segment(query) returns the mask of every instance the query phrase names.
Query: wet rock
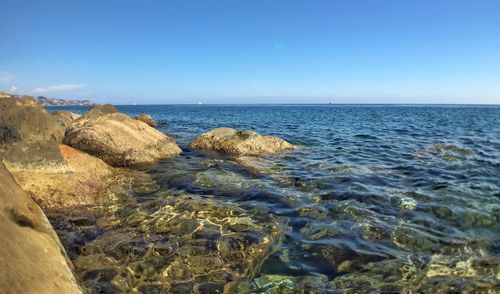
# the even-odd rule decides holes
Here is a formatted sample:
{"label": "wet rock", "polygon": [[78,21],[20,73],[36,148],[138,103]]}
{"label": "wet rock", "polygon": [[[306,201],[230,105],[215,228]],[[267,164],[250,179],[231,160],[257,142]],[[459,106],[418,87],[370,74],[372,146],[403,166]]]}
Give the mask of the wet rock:
{"label": "wet rock", "polygon": [[209,282],[198,285],[195,289],[195,293],[204,294],[210,294],[223,293],[224,291],[224,285],[219,283],[212,283]]}
{"label": "wet rock", "polygon": [[141,114],[133,118],[140,121],[141,121],[147,124],[152,127],[157,127],[158,124],[156,120],[151,117],[150,115],[146,114]]}
{"label": "wet rock", "polygon": [[255,188],[262,188],[263,184],[256,180],[250,180],[240,174],[236,172],[231,171],[227,171],[217,168],[207,168],[206,170],[202,171],[196,173],[195,177],[194,184],[205,189],[213,190],[219,192],[231,192],[233,193],[254,187]]}
{"label": "wet rock", "polygon": [[267,154],[272,154],[294,149],[294,146],[281,138],[269,136],[263,136],[253,131],[247,130],[243,131],[239,131],[229,128],[218,128],[202,134],[189,144],[190,148],[204,150],[212,150],[236,156],[244,155],[255,156]]}
{"label": "wet rock", "polygon": [[2,263],[0,278],[0,286],[1,292],[8,293],[82,293],[72,273],[70,263],[65,255],[58,238],[44,214],[28,195],[18,187],[13,178],[0,162],[0,243],[0,259]]}
{"label": "wet rock", "polygon": [[52,112],[52,115],[56,117],[59,122],[65,127],[63,128],[67,128],[72,122],[80,117],[80,115],[67,111],[54,111],[56,112]]}
{"label": "wet rock", "polygon": [[[328,286],[326,283],[328,281],[327,277],[321,275],[311,276],[305,276],[297,277],[293,276],[277,275],[264,274],[252,280],[251,285],[246,287],[240,283],[237,287],[231,287],[230,290],[238,293],[296,293],[299,288],[301,293],[336,293],[333,288]],[[236,291],[241,289],[241,292]],[[230,293],[234,292],[227,292]]]}
{"label": "wet rock", "polygon": [[399,246],[408,250],[414,251],[421,250],[425,250],[430,251],[435,250],[438,246],[438,242],[434,237],[419,230],[410,228],[405,226],[398,226],[393,231],[393,238],[395,243]]}
{"label": "wet rock", "polygon": [[13,98],[5,98],[0,100],[0,121],[4,126],[8,126],[12,130],[17,133],[21,140],[30,143],[40,141],[60,142],[64,136],[64,128],[59,121],[33,100],[26,98],[21,99]]}
{"label": "wet rock", "polygon": [[453,144],[441,143],[433,143],[431,146],[423,149],[417,149],[415,153],[415,159],[435,160],[439,158],[448,161],[453,161],[466,158],[472,155],[473,151],[470,149],[458,146]]}
{"label": "wet rock", "polygon": [[[109,164],[115,166],[124,166],[141,163],[150,163],[162,158],[176,156],[182,152],[173,139],[168,137],[159,131],[140,121],[132,119],[125,114],[113,112],[115,107],[110,106],[99,109],[95,108],[75,121],[71,125],[66,131],[66,135],[64,139],[65,144],[86,152],[100,158]],[[105,111],[112,112],[106,114]]]}

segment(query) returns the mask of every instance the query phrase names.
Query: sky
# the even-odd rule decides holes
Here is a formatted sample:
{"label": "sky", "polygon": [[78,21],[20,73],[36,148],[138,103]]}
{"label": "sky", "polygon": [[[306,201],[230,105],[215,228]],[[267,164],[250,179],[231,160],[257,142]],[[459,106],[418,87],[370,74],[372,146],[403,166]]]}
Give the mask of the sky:
{"label": "sky", "polygon": [[50,1],[0,0],[0,90],[21,94],[72,99],[88,99],[96,102],[121,104],[224,103],[448,103],[500,104],[500,0],[303,0],[220,0],[136,1],[120,0]]}

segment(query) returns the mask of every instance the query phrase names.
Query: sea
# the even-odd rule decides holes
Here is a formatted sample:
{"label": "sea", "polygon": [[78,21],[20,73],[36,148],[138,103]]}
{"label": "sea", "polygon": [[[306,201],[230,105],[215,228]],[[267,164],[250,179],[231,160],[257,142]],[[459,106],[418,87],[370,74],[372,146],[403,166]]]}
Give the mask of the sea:
{"label": "sea", "polygon": [[[183,151],[181,155],[149,165],[131,167],[123,171],[135,175],[126,191],[111,187],[103,200],[81,214],[56,212],[49,215],[74,265],[77,277],[89,293],[357,293],[500,293],[500,106],[496,105],[264,105],[116,105],[120,111],[130,116],[147,113],[158,121],[158,129],[175,140]],[[235,157],[190,149],[187,144],[202,133],[218,127],[227,127],[281,137],[299,147],[295,150],[281,154],[259,157]],[[49,107],[50,111],[63,109],[82,114],[90,108],[80,107]]]}

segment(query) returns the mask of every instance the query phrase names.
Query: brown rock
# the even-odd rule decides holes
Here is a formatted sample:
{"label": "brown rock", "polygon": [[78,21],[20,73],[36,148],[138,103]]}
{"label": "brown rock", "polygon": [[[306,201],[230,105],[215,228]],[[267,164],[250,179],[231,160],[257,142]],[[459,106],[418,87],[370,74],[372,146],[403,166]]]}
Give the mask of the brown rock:
{"label": "brown rock", "polygon": [[157,159],[175,156],[182,152],[173,139],[168,137],[162,133],[143,122],[132,119],[126,115],[121,113],[114,113],[102,114],[96,117],[87,113],[77,120],[67,129],[64,143],[68,145],[93,155],[100,158],[109,164],[115,166],[124,166],[141,163],[150,163],[156,161]]}
{"label": "brown rock", "polygon": [[34,107],[40,107],[40,106],[36,100],[33,97],[29,96],[23,96],[18,100],[18,104],[20,105]]}
{"label": "brown rock", "polygon": [[3,92],[0,92],[0,99],[3,98],[11,98],[11,95]]}
{"label": "brown rock", "polygon": [[[44,208],[60,208],[72,206],[93,204],[101,188],[107,185],[109,176],[113,175],[113,169],[101,160],[67,146],[60,146],[59,143],[62,139],[65,128],[61,122],[57,120],[58,114],[54,115],[47,112],[44,108],[37,105],[31,105],[28,98],[24,99],[7,98],[0,100],[0,154],[0,158],[16,179],[19,185],[32,196],[38,204]],[[63,112],[59,115],[72,119],[72,114]]]}
{"label": "brown rock", "polygon": [[83,293],[74,277],[70,267],[70,263],[58,238],[43,212],[24,191],[19,188],[5,167],[0,162],[0,259],[2,263],[0,270],[0,288],[2,293]]}
{"label": "brown rock", "polygon": [[47,141],[60,142],[64,136],[64,128],[59,121],[42,107],[29,99],[33,99],[29,97],[25,99],[8,98],[0,99],[0,123],[9,126],[10,129],[15,131],[20,137],[20,139],[26,142]]}
{"label": "brown rock", "polygon": [[52,115],[66,128],[75,120],[82,116],[79,115],[68,111],[54,111],[56,112],[52,112]]}
{"label": "brown rock", "polygon": [[[21,187],[44,209],[58,209],[68,207],[93,204],[103,188],[109,184],[114,173],[113,169],[101,160],[90,155],[65,145],[37,144],[27,144],[20,142],[15,144],[6,155],[3,160],[7,167]],[[18,155],[25,150],[24,157]]]}
{"label": "brown rock", "polygon": [[202,134],[189,144],[190,148],[205,150],[213,150],[236,156],[245,155],[255,156],[267,154],[272,154],[294,149],[294,146],[281,138],[269,136],[263,136],[253,131],[237,131],[231,128],[218,128]]}
{"label": "brown rock", "polygon": [[79,118],[77,119],[81,121],[93,119],[106,114],[116,113],[120,113],[119,112],[113,105],[109,104],[104,104],[106,105],[98,105],[96,106],[86,113]]}
{"label": "brown rock", "polygon": [[2,147],[6,147],[11,144],[17,141],[21,140],[19,133],[8,124],[5,123],[0,121],[0,149],[2,149]]}
{"label": "brown rock", "polygon": [[135,117],[133,118],[135,119],[146,123],[147,124],[152,127],[157,127],[157,121],[153,119],[150,115],[146,114],[142,114]]}

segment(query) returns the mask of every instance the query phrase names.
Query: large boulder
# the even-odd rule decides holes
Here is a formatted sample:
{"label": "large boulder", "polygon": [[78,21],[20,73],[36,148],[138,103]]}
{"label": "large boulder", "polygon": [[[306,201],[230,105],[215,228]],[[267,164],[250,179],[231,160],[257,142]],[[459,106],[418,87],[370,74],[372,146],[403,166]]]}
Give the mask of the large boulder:
{"label": "large boulder", "polygon": [[64,135],[64,128],[59,121],[42,107],[35,102],[31,97],[26,96],[21,99],[13,98],[6,98],[0,99],[0,123],[5,126],[7,126],[18,134],[21,140],[28,142],[44,141],[61,142]]}
{"label": "large boulder", "polygon": [[65,129],[64,125],[53,115],[47,112],[44,108],[33,102],[32,97],[23,97],[22,99],[6,98],[0,100],[0,159],[12,174],[20,186],[31,195],[42,208],[47,209],[93,204],[102,187],[106,185],[109,177],[113,174],[113,169],[101,160],[67,146],[60,145]]}
{"label": "large boulder", "polygon": [[109,164],[115,166],[124,166],[142,163],[150,163],[162,158],[176,156],[182,152],[174,140],[143,122],[131,118],[124,114],[114,112],[105,114],[95,115],[97,111],[91,110],[95,113],[91,115],[86,114],[75,121],[66,131],[66,135],[64,139],[65,144],[86,152],[100,158]]}
{"label": "large boulder", "polygon": [[119,112],[113,105],[109,104],[104,104],[106,105],[98,105],[93,108],[77,119],[80,121],[83,121],[97,118],[98,117],[107,114],[115,113],[119,113]]}
{"label": "large boulder", "polygon": [[3,161],[18,183],[43,209],[59,209],[69,207],[94,204],[101,190],[109,184],[114,173],[113,168],[97,158],[68,146],[55,143],[34,143],[16,142],[4,157]]}
{"label": "large boulder", "polygon": [[33,97],[29,96],[23,96],[17,101],[18,105],[28,106],[35,107],[40,107],[40,106],[36,100]]}
{"label": "large boulder", "polygon": [[0,122],[0,157],[1,159],[1,155],[9,149],[11,144],[21,140],[21,138],[19,134],[13,127],[8,124],[1,121]]}
{"label": "large boulder", "polygon": [[0,92],[0,99],[5,98],[10,98],[11,96],[11,95],[4,92]]}
{"label": "large boulder", "polygon": [[156,120],[151,117],[150,115],[146,114],[141,114],[133,118],[135,119],[144,122],[150,126],[153,127],[157,127],[158,124]]}
{"label": "large boulder", "polygon": [[295,149],[295,146],[280,138],[271,136],[263,136],[256,132],[248,130],[242,131],[237,131],[231,128],[218,128],[202,134],[189,144],[190,148],[195,149],[208,150],[212,150],[232,155],[239,156],[245,155],[254,156],[277,153],[289,150]]}
{"label": "large boulder", "polygon": [[42,211],[24,191],[20,188],[4,166],[0,162],[0,259],[2,263],[0,270],[0,288],[2,293],[83,293],[77,283],[71,269],[71,264],[65,253],[56,234]]}
{"label": "large boulder", "polygon": [[65,127],[63,128],[67,128],[72,122],[80,117],[80,115],[67,111],[62,110],[58,111],[52,112],[52,115]]}

